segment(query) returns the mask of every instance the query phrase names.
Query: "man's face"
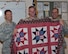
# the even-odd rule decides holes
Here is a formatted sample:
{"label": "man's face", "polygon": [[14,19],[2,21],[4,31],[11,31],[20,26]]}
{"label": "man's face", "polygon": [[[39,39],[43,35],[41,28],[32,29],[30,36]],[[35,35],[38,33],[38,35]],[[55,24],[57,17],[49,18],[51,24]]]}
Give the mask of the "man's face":
{"label": "man's face", "polygon": [[52,14],[52,18],[55,19],[57,18],[59,13],[58,13],[57,9],[53,9]]}
{"label": "man's face", "polygon": [[34,8],[30,8],[29,11],[29,16],[34,17],[35,17],[35,14],[36,12]]}
{"label": "man's face", "polygon": [[5,18],[7,21],[12,21],[12,14],[9,10],[7,13],[6,11]]}

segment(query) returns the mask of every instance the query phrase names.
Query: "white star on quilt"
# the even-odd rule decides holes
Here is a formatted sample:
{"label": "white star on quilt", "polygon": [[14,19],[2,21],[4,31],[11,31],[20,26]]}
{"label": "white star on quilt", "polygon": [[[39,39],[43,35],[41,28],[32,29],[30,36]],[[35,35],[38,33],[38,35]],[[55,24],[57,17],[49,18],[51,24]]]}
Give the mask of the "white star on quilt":
{"label": "white star on quilt", "polygon": [[26,35],[26,32],[23,32],[23,28],[19,33],[19,37],[17,37],[16,41],[18,44],[19,45],[21,41],[24,45],[24,41],[27,40],[24,36]]}
{"label": "white star on quilt", "polygon": [[37,43],[40,39],[42,42],[44,38],[46,38],[44,34],[45,34],[46,31],[43,30],[43,27],[40,31],[37,29],[35,30],[37,31],[32,33],[36,36],[32,39],[35,40],[36,40]]}
{"label": "white star on quilt", "polygon": [[47,51],[44,50],[44,47],[41,51],[38,49],[36,50],[38,51],[33,53],[35,54],[46,54]]}
{"label": "white star on quilt", "polygon": [[55,34],[51,37],[54,37],[56,41],[57,38],[58,39],[59,36],[58,29],[54,28],[54,30],[50,30]]}

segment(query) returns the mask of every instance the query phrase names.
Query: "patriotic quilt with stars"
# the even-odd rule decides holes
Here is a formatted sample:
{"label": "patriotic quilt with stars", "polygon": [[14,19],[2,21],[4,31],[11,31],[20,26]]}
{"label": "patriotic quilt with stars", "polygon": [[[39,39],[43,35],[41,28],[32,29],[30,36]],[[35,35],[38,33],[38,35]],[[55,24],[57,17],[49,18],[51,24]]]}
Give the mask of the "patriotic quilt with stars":
{"label": "patriotic quilt with stars", "polygon": [[14,52],[16,52],[16,54],[58,54],[58,49],[57,51],[58,45],[58,41],[60,34],[59,36],[60,32],[60,24],[57,22],[43,22],[45,23],[41,22],[43,23],[28,23],[20,24],[16,26],[17,30],[17,32],[14,36],[14,45],[13,43],[14,48]]}

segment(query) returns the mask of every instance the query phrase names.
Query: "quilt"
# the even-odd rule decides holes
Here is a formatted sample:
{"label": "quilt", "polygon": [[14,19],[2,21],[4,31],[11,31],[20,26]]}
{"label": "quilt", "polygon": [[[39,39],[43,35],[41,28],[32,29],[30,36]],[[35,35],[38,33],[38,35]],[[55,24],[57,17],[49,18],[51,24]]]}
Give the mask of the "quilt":
{"label": "quilt", "polygon": [[60,34],[61,30],[60,32],[60,27],[61,27],[59,23],[60,22],[44,22],[46,21],[42,22],[37,22],[36,20],[35,24],[33,21],[31,22],[28,21],[28,22],[18,24],[16,27],[17,28],[17,32],[14,36],[13,39],[14,37],[13,43],[14,41],[13,46],[13,50],[15,53],[16,54],[58,54],[58,41]]}

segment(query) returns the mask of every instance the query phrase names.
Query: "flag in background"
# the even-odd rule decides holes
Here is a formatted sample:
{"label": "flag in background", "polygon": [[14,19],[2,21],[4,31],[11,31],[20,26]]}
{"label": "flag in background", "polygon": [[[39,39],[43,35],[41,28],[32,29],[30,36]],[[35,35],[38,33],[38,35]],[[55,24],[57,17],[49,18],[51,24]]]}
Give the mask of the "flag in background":
{"label": "flag in background", "polygon": [[36,10],[36,17],[38,13],[37,8],[37,0],[33,0],[33,6],[35,6]]}
{"label": "flag in background", "polygon": [[36,6],[37,4],[37,0],[33,0],[33,6]]}

